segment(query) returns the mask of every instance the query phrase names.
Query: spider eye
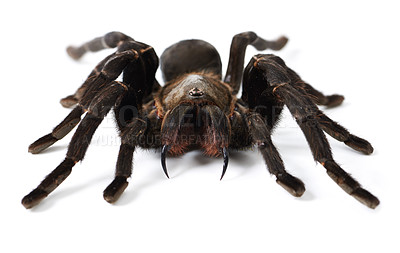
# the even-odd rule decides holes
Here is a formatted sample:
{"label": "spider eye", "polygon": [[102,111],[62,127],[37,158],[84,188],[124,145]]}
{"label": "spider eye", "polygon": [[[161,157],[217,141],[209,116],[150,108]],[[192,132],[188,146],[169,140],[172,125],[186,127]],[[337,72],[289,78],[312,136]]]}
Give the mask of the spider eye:
{"label": "spider eye", "polygon": [[204,95],[204,92],[196,87],[197,88],[194,88],[189,91],[189,95],[195,97],[200,97]]}

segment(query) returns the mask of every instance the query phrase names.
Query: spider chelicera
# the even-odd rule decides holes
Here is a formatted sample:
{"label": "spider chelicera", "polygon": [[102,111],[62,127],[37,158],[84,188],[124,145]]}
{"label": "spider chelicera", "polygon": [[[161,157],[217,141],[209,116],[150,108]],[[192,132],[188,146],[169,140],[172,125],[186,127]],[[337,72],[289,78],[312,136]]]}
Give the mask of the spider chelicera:
{"label": "spider chelicera", "polygon": [[[306,191],[303,182],[286,171],[282,160],[271,139],[271,132],[279,119],[282,109],[286,105],[306,137],[315,160],[324,166],[329,176],[346,192],[370,208],[375,208],[380,201],[364,188],[335,162],[324,132],[352,148],[365,154],[373,153],[373,149],[369,142],[349,133],[346,129],[326,116],[316,105],[331,107],[340,105],[345,97],[338,95],[326,96],[305,82],[277,56],[270,54],[260,54],[253,56],[245,69],[244,59],[247,46],[252,45],[258,50],[279,50],[287,43],[286,36],[272,41],[263,40],[253,32],[240,33],[233,37],[227,71],[222,82],[222,66],[219,54],[211,44],[201,40],[187,40],[179,42],[166,49],[161,57],[161,68],[165,85],[161,87],[154,76],[160,62],[153,48],[119,32],[112,32],[77,47],[70,47],[66,50],[72,58],[79,59],[88,51],[94,52],[107,48],[117,48],[116,52],[108,56],[97,65],[76,93],[61,100],[63,107],[75,107],[64,120],[49,134],[42,137],[29,146],[29,152],[36,154],[47,148],[65,136],[79,123],[70,143],[65,159],[33,191],[23,198],[22,203],[27,209],[33,207],[46,197],[68,177],[74,165],[83,159],[93,134],[108,112],[113,108],[116,121],[120,131],[121,142],[114,179],[104,191],[104,199],[111,203],[116,201],[128,185],[128,179],[131,175],[133,154],[137,147],[161,150],[161,161],[164,172],[168,176],[165,159],[167,154],[178,155],[194,149],[201,149],[209,156],[222,156],[224,161],[221,180],[228,166],[228,150],[240,150],[254,146],[261,152],[270,173],[275,175],[277,183],[294,196],[299,197]],[[236,97],[242,83],[242,96]],[[114,81],[122,74],[122,81]]]}

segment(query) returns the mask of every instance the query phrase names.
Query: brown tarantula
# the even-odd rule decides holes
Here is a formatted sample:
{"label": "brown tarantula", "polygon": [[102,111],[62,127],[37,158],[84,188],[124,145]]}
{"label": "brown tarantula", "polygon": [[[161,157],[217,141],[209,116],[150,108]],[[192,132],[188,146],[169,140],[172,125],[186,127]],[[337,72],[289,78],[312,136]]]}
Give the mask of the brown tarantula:
{"label": "brown tarantula", "polygon": [[[88,51],[94,52],[107,48],[117,48],[116,52],[107,57],[98,64],[75,94],[61,100],[61,104],[66,107],[76,106],[63,121],[49,134],[42,137],[29,146],[29,152],[36,154],[47,148],[62,138],[80,123],[69,145],[65,160],[42,181],[37,188],[23,198],[22,203],[26,208],[31,208],[47,196],[68,177],[74,165],[83,159],[93,134],[108,112],[113,108],[120,132],[121,142],[116,168],[115,179],[104,191],[104,199],[111,203],[116,201],[128,185],[127,179],[131,176],[133,153],[137,147],[161,150],[161,161],[164,172],[168,176],[165,160],[166,154],[179,155],[189,150],[202,149],[207,155],[214,156],[222,155],[224,160],[222,178],[226,171],[228,163],[228,149],[241,150],[255,145],[261,153],[270,173],[276,176],[276,182],[291,194],[299,198],[306,191],[303,182],[285,171],[283,162],[269,135],[279,118],[285,104],[303,132],[312,152],[314,159],[325,167],[329,176],[346,192],[370,208],[375,208],[379,203],[379,199],[366,190],[334,161],[329,144],[323,131],[361,153],[371,154],[373,149],[369,142],[351,134],[344,128],[320,111],[317,105],[336,106],[342,103],[344,97],[339,95],[326,96],[305,82],[277,56],[270,54],[261,54],[255,55],[244,70],[244,58],[247,45],[252,45],[258,50],[272,49],[279,50],[286,44],[288,38],[282,37],[273,41],[268,41],[259,37],[253,32],[240,33],[233,37],[227,71],[222,82],[222,66],[219,54],[211,44],[201,40],[187,40],[179,42],[166,49],[161,58],[161,68],[166,85],[160,86],[154,77],[160,61],[152,47],[137,41],[119,32],[111,32],[102,37],[97,38],[78,47],[70,47],[66,50],[72,58],[79,59]],[[241,84],[243,82],[241,98],[236,98]],[[123,73],[122,81],[115,80]],[[81,120],[81,116],[86,113],[85,117]]]}

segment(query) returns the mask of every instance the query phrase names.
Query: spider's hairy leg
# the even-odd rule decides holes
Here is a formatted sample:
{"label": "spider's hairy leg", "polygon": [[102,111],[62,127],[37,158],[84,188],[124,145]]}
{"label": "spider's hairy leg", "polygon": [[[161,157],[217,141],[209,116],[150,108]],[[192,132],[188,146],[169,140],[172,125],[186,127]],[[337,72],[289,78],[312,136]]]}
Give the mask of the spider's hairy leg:
{"label": "spider's hairy leg", "polygon": [[133,155],[136,146],[138,146],[140,139],[143,135],[146,130],[146,121],[138,118],[134,118],[126,127],[125,129],[121,134],[121,143],[116,166],[115,178],[105,190],[104,189],[103,196],[107,202],[112,203],[116,202],[119,198],[128,185],[128,179],[132,173],[132,167]]}
{"label": "spider's hairy leg", "polygon": [[293,84],[293,86],[302,90],[310,97],[315,104],[319,105],[323,105],[331,108],[334,107],[341,105],[344,99],[344,96],[337,94],[329,95],[325,95],[321,92],[312,87],[311,85],[305,82],[298,77],[298,79],[296,78],[298,81]]}
{"label": "spider's hairy leg", "polygon": [[340,167],[333,159],[329,144],[321,128],[317,118],[318,109],[309,98],[304,96],[289,84],[278,86],[274,91],[275,94],[283,99],[303,132],[309,145],[315,160],[325,167],[329,176],[346,192],[358,200],[365,205],[371,208],[375,208],[379,204],[379,200],[373,195],[362,187],[359,183]]}
{"label": "spider's hairy leg", "polygon": [[[153,48],[143,43],[133,41],[128,41],[118,46],[118,51],[125,52],[133,51],[139,53],[138,61],[128,66],[124,73],[123,80],[131,84],[129,92],[122,97],[115,106],[114,111],[117,123],[121,133],[121,142],[120,149],[116,166],[115,178],[103,192],[103,197],[107,202],[112,203],[117,201],[128,185],[128,179],[132,173],[132,162],[133,156],[136,146],[140,145],[147,148],[146,144],[156,148],[158,144],[154,129],[151,131],[146,131],[147,121],[139,117],[143,100],[151,96],[151,92],[155,91],[160,87],[155,78],[155,73],[158,66],[158,58]],[[145,118],[154,125],[157,125],[153,122],[159,120],[156,118]],[[142,138],[146,132],[146,137],[152,138],[152,143],[146,142],[150,139]]]}
{"label": "spider's hairy leg", "polygon": [[117,32],[111,32],[101,37],[96,38],[78,47],[71,46],[67,48],[67,52],[73,59],[77,60],[83,56],[88,51],[92,52],[96,52],[103,49],[109,48],[113,48],[118,47],[117,53],[112,54],[100,62],[89,75],[85,82],[82,85],[75,93],[64,98],[60,102],[63,106],[68,108],[73,106],[80,101],[82,97],[91,85],[91,80],[98,77],[101,72],[110,59],[115,56],[115,54],[121,53],[124,51],[128,51],[132,49],[141,50],[145,48],[150,48],[142,43],[140,43],[135,41],[131,38],[123,33]]}
{"label": "spider's hairy leg", "polygon": [[[371,144],[367,141],[348,132],[349,131],[339,124],[331,119],[321,111],[317,109],[316,113],[318,122],[323,130],[331,136],[337,140],[344,143],[355,150],[359,151],[367,155],[373,153],[373,148]],[[344,98],[343,96],[339,95],[324,96],[323,94],[316,90],[310,85],[306,83],[296,74],[291,69],[287,69],[288,73],[293,77],[291,78],[296,80],[292,85],[298,92],[309,97],[315,104],[325,105],[329,107],[333,107],[341,104]]]}
{"label": "spider's hairy leg", "polygon": [[33,154],[37,154],[41,152],[49,147],[59,140],[66,136],[81,120],[81,116],[87,109],[87,107],[100,90],[104,88],[109,81],[108,81],[100,76],[91,82],[91,87],[85,95],[82,100],[69,114],[60,124],[55,127],[51,133],[44,136],[40,138],[34,142],[29,146],[28,151]]}
{"label": "spider's hairy leg", "polygon": [[246,49],[248,45],[254,46],[257,50],[261,51],[266,49],[279,50],[285,46],[289,38],[282,36],[275,40],[269,41],[257,36],[257,34],[253,32],[249,31],[238,34],[233,37],[230,50],[230,54],[228,66],[225,77],[224,82],[229,83],[233,89],[233,94],[235,94],[239,91],[243,73],[244,65],[244,61]]}
{"label": "spider's hairy leg", "polygon": [[29,146],[28,151],[33,154],[37,154],[46,149],[62,138],[70,132],[81,120],[81,115],[85,112],[80,106],[73,109],[69,114],[60,124],[56,126],[50,134],[45,135],[34,142]]}
{"label": "spider's hairy leg", "polygon": [[276,182],[280,185],[291,194],[296,197],[302,196],[305,190],[305,187],[302,181],[286,172],[283,161],[280,156],[271,139],[269,130],[267,128],[265,123],[260,115],[256,113],[250,113],[246,118],[250,133],[254,143],[256,144],[259,150],[262,154],[265,162],[270,173],[276,176]]}
{"label": "spider's hairy leg", "polygon": [[74,165],[83,159],[94,133],[104,118],[116,101],[120,95],[126,92],[126,86],[119,82],[114,82],[109,86],[107,87],[95,97],[89,107],[86,115],[79,125],[69,145],[65,160],[54,170],[30,193],[23,198],[22,201],[23,206],[27,208],[31,208],[36,205],[60,185],[70,174]]}
{"label": "spider's hairy leg", "polygon": [[82,160],[91,139],[95,131],[100,123],[102,119],[90,117],[88,113],[82,121],[72,139],[70,143],[66,157],[64,161],[54,170],[31,192],[22,199],[22,205],[27,209],[31,208],[39,203],[61,184],[70,174],[72,170],[72,168],[78,161]]}
{"label": "spider's hairy leg", "polygon": [[344,127],[340,125],[336,122],[330,119],[330,118],[320,111],[317,114],[317,119],[319,124],[324,131],[337,140],[344,143],[348,146],[355,150],[359,151],[367,155],[371,154],[374,150],[371,144],[366,140],[356,136],[348,132]]}
{"label": "spider's hairy leg", "polygon": [[81,116],[91,103],[94,97],[105,87],[109,85],[112,81],[118,77],[129,62],[135,61],[138,57],[137,51],[129,50],[110,55],[112,57],[107,57],[107,60],[100,73],[96,78],[90,79],[90,84],[88,84],[88,88],[85,92],[85,94],[77,106],[51,133],[40,138],[29,146],[28,151],[35,154],[39,153],[49,147],[69,133],[79,122]]}
{"label": "spider's hairy leg", "polygon": [[[282,101],[286,105],[300,127],[304,134],[312,152],[314,159],[325,167],[329,176],[346,192],[370,208],[374,208],[379,204],[379,200],[373,195],[366,190],[362,188],[360,184],[339,166],[333,159],[330,146],[321,127],[318,119],[319,109],[313,102],[308,95],[306,95],[291,85],[298,80],[289,73],[293,72],[287,67],[282,59],[273,55],[255,55],[246,68],[245,75],[244,91],[255,85],[255,88],[262,89],[256,86],[264,86],[264,93],[268,93],[269,96],[273,96],[277,99]],[[244,92],[244,100],[248,101],[249,105],[256,102],[261,98],[253,98]],[[255,82],[255,84],[248,84],[249,80]]]}
{"label": "spider's hairy leg", "polygon": [[61,105],[66,108],[70,108],[78,104],[85,94],[87,94],[86,91],[90,88],[88,87],[96,86],[96,84],[94,84],[94,80],[98,77],[102,70],[104,66],[107,62],[114,54],[111,54],[105,58],[94,68],[85,81],[76,91],[74,94],[65,97],[60,100]]}
{"label": "spider's hairy leg", "polygon": [[126,35],[120,32],[110,32],[103,36],[99,37],[96,38],[79,46],[70,46],[67,48],[67,52],[70,57],[76,60],[80,59],[86,52],[95,52],[99,51],[103,49],[112,48],[114,48],[122,44],[123,42],[128,41],[133,41],[133,39]]}

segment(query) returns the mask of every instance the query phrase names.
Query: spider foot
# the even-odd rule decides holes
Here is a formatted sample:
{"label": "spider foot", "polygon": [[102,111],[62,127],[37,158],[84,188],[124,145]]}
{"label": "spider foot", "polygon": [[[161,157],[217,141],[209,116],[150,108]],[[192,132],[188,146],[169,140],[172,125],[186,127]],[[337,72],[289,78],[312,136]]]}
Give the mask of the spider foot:
{"label": "spider foot", "polygon": [[70,108],[77,104],[79,102],[77,98],[73,95],[70,95],[60,100],[61,105],[66,108]]}
{"label": "spider foot", "polygon": [[344,100],[344,96],[335,94],[333,95],[327,96],[326,99],[325,105],[328,107],[335,107],[341,105]]}
{"label": "spider foot", "polygon": [[28,151],[33,154],[37,154],[49,147],[69,133],[80,121],[81,116],[84,112],[81,107],[75,107],[69,114],[59,125],[55,127],[51,133],[44,136],[40,138],[33,143],[29,146]]}
{"label": "spider foot", "polygon": [[23,198],[21,202],[24,207],[28,209],[38,204],[45,198],[55,189],[71,174],[72,168],[76,162],[70,158],[66,158],[66,159],[42,181],[37,188],[33,190],[27,195]]}
{"label": "spider foot", "polygon": [[54,144],[54,143],[58,141],[57,137],[56,139],[51,133],[49,134],[44,136],[40,138],[33,143],[29,146],[28,151],[29,152],[33,154],[37,154]]}
{"label": "spider foot", "polygon": [[123,176],[117,176],[108,187],[104,190],[103,195],[104,199],[109,203],[113,203],[117,201],[127,187],[128,185],[127,178]]}
{"label": "spider foot", "polygon": [[375,209],[380,203],[379,199],[366,190],[362,188],[358,188],[351,193],[351,195],[363,204],[370,208]]}
{"label": "spider foot", "polygon": [[373,148],[371,144],[367,141],[361,138],[354,135],[350,135],[348,139],[349,140],[344,141],[345,144],[350,147],[356,150],[368,155],[372,153],[374,149]]}
{"label": "spider foot", "polygon": [[86,52],[86,49],[82,47],[69,46],[66,50],[67,54],[73,59],[75,60],[79,60]]}
{"label": "spider foot", "polygon": [[276,50],[277,51],[282,49],[287,43],[289,39],[285,36],[282,36],[280,37],[274,41],[273,40],[270,44],[270,48],[273,50]]}
{"label": "spider foot", "polygon": [[379,199],[369,192],[361,187],[361,185],[346,172],[342,169],[340,167],[336,162],[329,160],[322,164],[327,170],[327,174],[347,193],[352,196],[366,206],[373,209],[377,207],[380,203]]}
{"label": "spider foot", "polygon": [[23,198],[21,202],[23,206],[27,209],[29,209],[40,203],[43,199],[47,197],[49,193],[45,191],[42,189],[35,189]]}
{"label": "spider foot", "polygon": [[276,182],[292,195],[296,197],[301,197],[305,191],[305,187],[303,182],[299,179],[287,173],[282,174],[282,173],[275,176],[277,177]]}

